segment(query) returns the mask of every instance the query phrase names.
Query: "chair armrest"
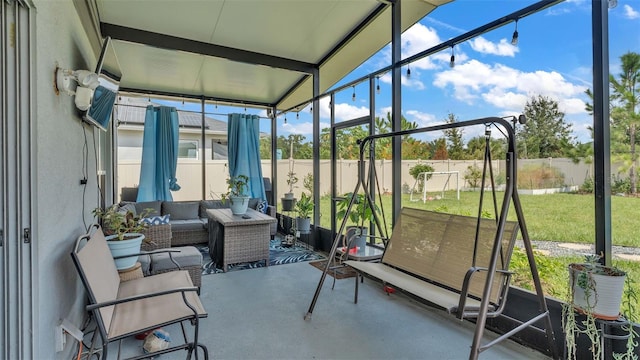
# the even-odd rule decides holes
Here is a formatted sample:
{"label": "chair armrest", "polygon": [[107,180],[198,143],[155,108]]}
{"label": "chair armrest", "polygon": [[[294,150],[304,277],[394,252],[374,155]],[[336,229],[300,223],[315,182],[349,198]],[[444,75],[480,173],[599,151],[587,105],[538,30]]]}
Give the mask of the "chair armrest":
{"label": "chair armrest", "polygon": [[272,205],[268,205],[267,210],[267,214],[275,218],[276,216],[276,207]]}
{"label": "chair armrest", "polygon": [[162,296],[175,293],[182,293],[184,299],[184,293],[189,292],[198,292],[198,287],[182,287],[178,288],[151,293],[141,294],[125,298],[112,300],[94,304],[87,305],[86,309],[89,311],[95,310],[103,307],[110,306],[133,301],[154,297]]}

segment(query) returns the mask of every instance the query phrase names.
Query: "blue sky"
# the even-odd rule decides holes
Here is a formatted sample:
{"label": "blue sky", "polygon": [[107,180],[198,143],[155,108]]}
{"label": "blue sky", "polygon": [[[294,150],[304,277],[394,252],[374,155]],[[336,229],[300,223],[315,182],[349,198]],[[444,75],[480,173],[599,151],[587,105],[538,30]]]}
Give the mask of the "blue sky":
{"label": "blue sky", "polygon": [[[402,112],[407,119],[424,126],[442,123],[450,112],[456,115],[460,121],[490,116],[520,115],[528,98],[539,94],[553,98],[558,102],[567,122],[572,124],[573,134],[578,141],[587,142],[591,140],[587,127],[593,121],[584,109],[587,99],[583,92],[592,84],[591,0],[570,0],[518,21],[519,41],[517,47],[510,44],[514,27],[513,23],[456,46],[454,50],[456,62],[454,68],[449,67],[451,48],[410,65],[412,75],[408,79],[403,68]],[[402,34],[402,50],[403,58],[424,50],[479,26],[532,4],[533,0],[458,0],[438,8]],[[617,6],[609,11],[610,71],[617,76],[620,72],[619,57],[629,51],[640,53],[640,0],[618,0]],[[336,98],[336,117],[339,122],[368,114],[367,85],[362,84],[355,87],[356,101],[351,101],[352,89],[341,92]],[[312,125],[309,109],[304,109],[297,120],[295,115],[289,114],[285,125],[283,116],[278,118],[278,134],[287,136],[290,132],[311,137]],[[390,64],[390,49],[388,45],[346,77],[342,83],[354,80]],[[376,98],[376,112],[380,117],[390,110],[390,74],[380,78],[381,93]],[[328,126],[328,102],[321,107],[322,127]],[[464,132],[466,138],[478,135],[482,128]]]}

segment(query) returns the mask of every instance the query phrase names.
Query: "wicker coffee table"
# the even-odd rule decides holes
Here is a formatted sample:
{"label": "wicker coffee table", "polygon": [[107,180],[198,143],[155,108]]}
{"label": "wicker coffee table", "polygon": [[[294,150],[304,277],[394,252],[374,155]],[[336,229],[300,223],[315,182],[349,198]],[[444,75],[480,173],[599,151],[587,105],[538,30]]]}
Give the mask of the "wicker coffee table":
{"label": "wicker coffee table", "polygon": [[225,273],[229,264],[265,260],[267,267],[269,263],[270,224],[275,223],[277,219],[249,208],[244,216],[232,214],[230,208],[212,209],[207,210],[209,229],[209,252],[212,259],[217,265],[222,263],[222,268]]}

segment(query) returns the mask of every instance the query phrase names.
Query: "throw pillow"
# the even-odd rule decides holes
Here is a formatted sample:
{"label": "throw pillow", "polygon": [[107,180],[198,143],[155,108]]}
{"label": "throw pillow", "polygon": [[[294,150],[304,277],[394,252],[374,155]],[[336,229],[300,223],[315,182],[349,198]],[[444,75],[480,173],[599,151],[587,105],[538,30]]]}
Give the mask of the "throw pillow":
{"label": "throw pillow", "polygon": [[268,203],[267,200],[263,200],[259,202],[256,208],[256,210],[266,214],[267,212],[268,207]]}
{"label": "throw pillow", "polygon": [[167,215],[149,217],[141,219],[140,221],[141,223],[145,223],[150,225],[158,225],[169,224],[170,218],[170,214],[165,214]]}

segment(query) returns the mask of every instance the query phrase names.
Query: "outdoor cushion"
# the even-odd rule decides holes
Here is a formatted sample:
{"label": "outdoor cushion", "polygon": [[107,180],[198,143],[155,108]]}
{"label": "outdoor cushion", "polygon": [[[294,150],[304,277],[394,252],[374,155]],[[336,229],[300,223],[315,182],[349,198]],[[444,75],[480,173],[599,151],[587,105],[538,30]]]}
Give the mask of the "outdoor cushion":
{"label": "outdoor cushion", "polygon": [[148,202],[138,202],[134,203],[136,210],[136,214],[140,214],[143,211],[147,209],[152,209],[152,211],[146,216],[157,216],[161,215],[161,207],[162,201],[150,201]]}
{"label": "outdoor cushion", "polygon": [[200,212],[199,217],[202,218],[206,218],[207,216],[206,212],[209,208],[210,209],[228,208],[230,204],[226,201],[218,200],[202,200],[204,201],[200,201]]}
{"label": "outdoor cushion", "polygon": [[162,215],[171,214],[171,220],[180,220],[199,219],[199,201],[190,201],[180,202],[166,201],[162,203]]}
{"label": "outdoor cushion", "polygon": [[197,230],[206,230],[206,222],[199,218],[187,220],[171,220],[170,223],[173,231]]}
{"label": "outdoor cushion", "polygon": [[[196,247],[190,246],[185,246],[183,247],[175,247],[170,250],[178,250],[181,252],[172,252],[171,256],[180,266],[183,269],[190,266],[196,265],[200,267],[202,263],[202,255]],[[175,263],[171,261],[169,254],[170,253],[164,252],[151,255],[151,272],[154,274],[172,269],[176,269]]]}

